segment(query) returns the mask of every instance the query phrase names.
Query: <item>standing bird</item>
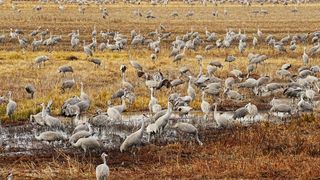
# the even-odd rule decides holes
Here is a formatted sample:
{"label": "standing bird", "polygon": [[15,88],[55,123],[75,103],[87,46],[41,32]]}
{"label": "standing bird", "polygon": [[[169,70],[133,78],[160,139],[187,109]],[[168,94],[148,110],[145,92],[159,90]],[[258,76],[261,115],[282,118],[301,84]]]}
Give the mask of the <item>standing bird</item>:
{"label": "standing bird", "polygon": [[229,64],[229,69],[230,67],[230,63],[236,60],[236,59],[233,55],[229,55],[225,58],[225,62],[228,62]]}
{"label": "standing bird", "polygon": [[88,57],[92,57],[93,56],[93,52],[88,45],[85,44],[85,40],[83,40],[83,46],[84,52],[86,55],[86,59],[88,59]]}
{"label": "standing bird", "polygon": [[103,164],[101,164],[96,167],[96,179],[99,180],[104,180],[108,179],[109,175],[110,175],[110,171],[108,166],[106,162],[106,158],[108,155],[104,153],[102,153],[101,157],[103,160]]}
{"label": "standing bird", "polygon": [[12,120],[13,114],[15,111],[17,106],[16,102],[12,100],[12,93],[13,92],[9,91],[8,96],[9,101],[6,108],[6,115],[9,116],[10,120],[11,118]]}
{"label": "standing bird", "polygon": [[210,105],[205,99],[205,91],[203,91],[202,94],[202,98],[201,109],[204,114],[204,115],[203,119],[206,120],[208,119],[208,116],[210,112]]}
{"label": "standing bird", "polygon": [[197,142],[201,147],[204,144],[199,140],[199,136],[198,133],[199,135],[197,128],[195,127],[191,124],[182,122],[180,122],[176,123],[173,127],[173,128],[178,130],[178,131],[190,134],[193,134],[194,135]]}
{"label": "standing bird", "polygon": [[30,84],[26,86],[25,89],[27,93],[31,95],[31,99],[35,98],[34,97],[34,94],[36,91],[35,87],[32,85]]}
{"label": "standing bird", "polygon": [[307,53],[306,52],[306,47],[304,47],[304,52],[302,58],[303,62],[305,66],[307,65],[309,61],[309,57]]}
{"label": "standing bird", "polygon": [[142,120],[142,123],[141,128],[137,131],[128,136],[121,145],[120,148],[120,152],[126,151],[129,148],[135,145],[139,145],[141,142],[144,130],[145,130],[144,120]]}

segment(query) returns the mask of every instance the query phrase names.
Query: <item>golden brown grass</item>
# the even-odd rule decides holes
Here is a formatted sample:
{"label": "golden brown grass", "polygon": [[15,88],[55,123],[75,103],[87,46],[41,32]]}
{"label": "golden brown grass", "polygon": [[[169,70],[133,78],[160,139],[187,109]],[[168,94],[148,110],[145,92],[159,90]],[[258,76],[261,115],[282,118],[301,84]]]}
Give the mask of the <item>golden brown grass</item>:
{"label": "golden brown grass", "polygon": [[[9,90],[13,91],[14,98],[18,103],[18,108],[14,118],[18,120],[26,120],[30,114],[39,110],[35,103],[45,102],[50,99],[54,100],[53,112],[57,115],[64,100],[73,95],[79,94],[79,82],[83,81],[85,85],[85,91],[89,94],[93,101],[90,112],[94,112],[96,107],[104,108],[112,93],[119,88],[120,77],[119,70],[120,64],[125,64],[129,66],[127,78],[136,88],[137,102],[129,107],[129,111],[146,110],[149,92],[143,85],[143,80],[138,80],[128,62],[128,53],[141,64],[147,72],[154,72],[160,69],[170,80],[177,77],[179,67],[168,58],[170,43],[175,37],[193,29],[203,34],[206,26],[209,31],[217,32],[221,39],[227,27],[236,30],[240,28],[248,34],[249,38],[248,44],[250,47],[252,35],[258,27],[266,34],[271,33],[280,38],[289,33],[305,33],[317,30],[317,23],[319,16],[318,8],[320,4],[306,4],[298,7],[299,12],[295,15],[290,11],[295,6],[268,5],[262,7],[269,11],[269,15],[254,17],[251,12],[261,8],[256,5],[249,7],[227,4],[216,7],[211,5],[205,7],[199,5],[189,6],[175,2],[167,6],[159,6],[155,7],[145,4],[140,6],[119,4],[107,6],[110,16],[105,20],[100,17],[98,5],[87,5],[85,15],[80,15],[76,5],[67,4],[65,12],[59,12],[57,5],[49,4],[43,4],[43,12],[33,12],[32,7],[37,3],[17,3],[17,9],[21,9],[21,13],[14,13],[8,4],[0,7],[0,28],[4,33],[8,33],[10,27],[22,29],[25,33],[25,37],[38,26],[42,26],[43,30],[47,28],[54,34],[63,36],[63,41],[55,47],[51,55],[52,59],[43,69],[32,68],[33,59],[39,55],[50,54],[43,48],[38,52],[30,52],[29,48],[25,55],[19,49],[17,39],[0,45],[0,65],[0,79],[2,83],[0,90],[1,95],[6,94]],[[128,35],[132,29],[145,34],[156,29],[160,23],[164,24],[169,32],[173,33],[169,40],[162,42],[158,61],[154,65],[150,60],[150,50],[134,49],[127,49],[122,52],[97,52],[94,56],[102,59],[103,63],[102,68],[96,69],[87,62],[82,52],[82,47],[78,47],[75,52],[70,52],[70,42],[67,34],[76,29],[80,29],[80,38],[90,41],[90,35],[94,25],[97,26],[98,31],[110,29]],[[205,67],[212,60],[222,61],[227,54],[235,54],[238,58],[237,62],[233,63],[236,67],[245,72],[247,62],[246,57],[249,52],[267,54],[270,58],[263,67],[259,67],[257,73],[270,75],[274,76],[274,72],[281,64],[289,62],[294,65],[293,70],[302,65],[301,61],[302,47],[298,48],[295,53],[280,54],[265,46],[261,46],[257,49],[248,48],[244,54],[239,54],[236,46],[227,50],[214,50],[209,53],[205,53],[202,46],[197,52],[187,52],[185,60],[181,64],[188,66],[195,75],[199,71],[194,56],[201,53],[205,58],[204,63]],[[57,73],[57,67],[66,64],[72,66],[75,71],[74,76],[78,84],[76,88],[61,95],[59,87],[63,79],[71,78],[71,76],[63,77]],[[133,17],[133,11],[138,9],[145,13],[151,9],[157,18],[153,20],[142,18]],[[28,83],[34,84],[38,91],[34,100],[29,100],[23,88]],[[156,94],[161,104],[165,107],[168,89]],[[224,69],[218,71],[215,75],[225,78],[229,69],[227,64]],[[68,55],[74,55],[81,57],[79,61],[70,62],[65,60]],[[0,119],[8,120],[4,116],[5,106],[0,104]],[[219,10],[220,16],[216,18],[211,16],[212,9]],[[168,16],[174,11],[178,11],[180,17],[174,19]],[[194,16],[190,18],[185,17],[186,12],[191,10],[195,12]],[[199,96],[193,104],[194,109],[199,108]],[[313,58],[310,64],[319,64],[318,58]],[[228,10],[228,17],[224,17],[222,13],[224,9]],[[182,94],[186,93],[185,86],[179,89]],[[103,40],[99,36],[98,43]]]}
{"label": "golden brown grass", "polygon": [[[320,164],[319,157],[320,154],[319,147],[320,134],[317,132],[320,125],[320,121],[309,115],[287,124],[278,125],[270,123],[264,123],[255,125],[251,127],[239,127],[227,130],[215,130],[211,129],[201,130],[201,138],[204,142],[204,146],[201,147],[189,142],[181,142],[165,144],[154,144],[146,145],[137,152],[137,159],[135,160],[130,152],[121,153],[117,150],[112,150],[108,151],[109,157],[107,161],[111,171],[111,179],[135,179],[144,178],[148,179],[181,178],[189,178],[196,179],[203,178],[207,179],[218,178],[279,178],[314,178],[319,177],[320,173],[319,168]],[[83,160],[81,155],[75,156],[71,154],[67,155],[60,152],[55,152],[52,158],[49,154],[31,158],[22,157],[17,159],[13,158],[2,158],[0,162],[0,177],[13,168],[14,175],[19,179],[27,178],[34,179],[38,178],[49,179],[55,178],[62,179],[67,177],[73,179],[81,178],[84,179],[92,179],[95,175],[95,167],[102,162],[98,155],[89,156]]]}

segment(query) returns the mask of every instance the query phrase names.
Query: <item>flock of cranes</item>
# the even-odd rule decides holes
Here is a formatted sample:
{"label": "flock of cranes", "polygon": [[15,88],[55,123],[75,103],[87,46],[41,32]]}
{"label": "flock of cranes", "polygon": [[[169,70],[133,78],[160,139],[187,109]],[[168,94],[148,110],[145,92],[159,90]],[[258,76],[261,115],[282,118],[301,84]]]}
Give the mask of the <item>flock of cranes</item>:
{"label": "flock of cranes", "polygon": [[[30,116],[30,122],[34,125],[45,127],[46,131],[38,133],[36,127],[33,132],[35,140],[50,142],[54,147],[54,142],[60,142],[80,149],[86,153],[93,151],[100,152],[104,150],[104,146],[100,139],[103,131],[109,131],[106,127],[110,122],[123,122],[123,113],[129,110],[127,103],[134,104],[137,97],[136,89],[137,84],[150,92],[149,103],[145,105],[149,112],[143,115],[139,129],[132,133],[123,140],[119,148],[120,152],[124,152],[142,144],[144,135],[148,135],[147,140],[149,144],[163,137],[168,129],[173,129],[180,133],[192,135],[199,146],[203,145],[197,126],[184,120],[190,118],[193,110],[192,103],[196,101],[196,97],[201,97],[200,109],[203,116],[198,123],[207,122],[213,122],[217,128],[224,128],[233,126],[236,122],[256,122],[264,112],[259,111],[259,106],[253,101],[235,110],[232,114],[218,111],[218,107],[224,101],[229,101],[233,103],[243,102],[261,98],[271,99],[267,112],[268,116],[262,118],[280,117],[281,120],[287,119],[296,114],[314,112],[319,106],[320,78],[320,67],[317,59],[320,53],[320,31],[297,34],[288,34],[280,38],[270,34],[265,34],[259,27],[251,38],[242,30],[235,31],[228,28],[224,34],[212,33],[206,27],[204,33],[198,32],[192,29],[184,34],[174,35],[164,24],[160,24],[154,31],[144,34],[133,29],[129,34],[125,35],[117,31],[99,31],[95,25],[92,30],[90,42],[81,38],[80,30],[76,29],[67,35],[53,35],[51,31],[39,26],[29,34],[20,29],[10,29],[10,33],[0,35],[0,46],[8,42],[17,44],[24,52],[31,46],[31,51],[40,51],[43,45],[49,51],[54,51],[54,47],[59,45],[67,37],[71,49],[82,48],[87,61],[92,63],[98,68],[102,64],[102,60],[94,56],[97,51],[111,51],[115,53],[132,49],[147,48],[150,52],[150,59],[145,61],[156,63],[158,59],[163,58],[160,53],[164,48],[163,44],[170,41],[170,52],[165,56],[171,59],[168,63],[177,68],[174,73],[175,77],[165,75],[161,70],[153,71],[149,70],[140,62],[134,59],[130,53],[128,62],[118,67],[121,75],[117,84],[122,87],[115,92],[107,101],[106,111],[100,110],[94,115],[87,118],[87,113],[92,104],[92,95],[86,93],[84,82],[76,82],[75,78],[65,80],[61,85],[62,92],[72,88],[78,83],[81,85],[79,96],[73,96],[67,99],[61,107],[61,115],[71,118],[72,133],[66,133],[66,125],[59,116],[54,116],[51,112],[53,101],[39,104],[42,108],[41,112]],[[289,62],[280,66],[273,72],[264,72],[267,65],[273,62],[270,55],[256,53],[247,53],[252,49],[256,51],[259,47],[270,48],[278,55],[290,54],[302,46],[304,50],[299,59],[299,65]],[[14,94],[10,90],[6,96],[0,96],[0,104],[6,104],[6,115],[12,120],[19,105],[15,101]],[[213,60],[205,68],[204,62],[207,58],[205,54],[215,49],[228,52],[223,61]],[[106,162],[107,154],[102,153],[103,164],[97,166],[96,173],[97,179],[106,179],[109,175],[109,168]],[[34,65],[40,68],[49,68],[45,64],[52,59],[51,55],[44,55],[34,58]],[[163,89],[170,89],[170,93],[166,95],[167,100],[166,107],[162,107],[157,98]],[[37,94],[37,86],[29,84],[24,87],[32,100]],[[69,73],[73,74],[75,70],[72,66],[65,65],[58,68],[58,73],[65,75]],[[192,59],[199,68],[199,72],[193,72],[183,63]],[[127,79],[127,72],[130,67],[137,73],[136,83]],[[248,54],[247,61],[238,58],[236,54],[229,54],[229,49],[237,49],[239,55]],[[228,73],[227,77],[217,75],[221,69],[226,69]],[[247,64],[246,70],[242,70],[237,66],[238,62]],[[104,18],[109,15],[107,9],[100,9]],[[161,3],[168,4],[169,1],[160,2],[152,0],[150,4],[155,5]],[[147,12],[145,18],[155,18],[152,12]],[[244,0],[239,3],[250,5],[252,1]],[[42,6],[35,6],[34,11],[42,11]],[[113,105],[116,99],[122,100],[120,105]],[[86,8],[79,6],[79,12],[84,13]],[[190,51],[196,53],[195,57],[187,56]],[[194,13],[190,11],[185,15],[190,18]],[[59,10],[64,11],[63,4],[59,3]],[[142,16],[140,10],[133,12],[138,16]],[[174,118],[177,113],[181,117],[178,120]],[[178,12],[173,12],[172,16],[178,16]],[[228,11],[224,10],[224,15],[228,16]],[[194,3],[189,0],[184,2],[190,4]],[[137,1],[124,1],[129,4]],[[260,13],[269,14],[261,9]],[[203,54],[197,52],[204,49]],[[11,172],[8,179],[13,177]],[[280,1],[271,1],[276,4]],[[99,35],[102,41],[98,42]],[[207,4],[205,0],[200,3]],[[12,8],[16,9],[14,3]],[[306,47],[311,44],[311,48]],[[213,13],[217,16],[218,12]]]}

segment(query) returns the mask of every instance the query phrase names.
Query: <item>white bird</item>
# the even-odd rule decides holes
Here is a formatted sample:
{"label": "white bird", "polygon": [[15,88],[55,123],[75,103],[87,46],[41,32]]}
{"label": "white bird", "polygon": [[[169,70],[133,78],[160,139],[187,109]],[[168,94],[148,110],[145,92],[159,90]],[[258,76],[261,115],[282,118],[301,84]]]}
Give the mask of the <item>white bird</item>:
{"label": "white bird", "polygon": [[103,164],[98,165],[96,168],[96,179],[99,180],[107,180],[110,174],[110,171],[108,166],[106,162],[106,157],[108,157],[108,155],[104,153],[102,153],[101,157],[103,161]]}

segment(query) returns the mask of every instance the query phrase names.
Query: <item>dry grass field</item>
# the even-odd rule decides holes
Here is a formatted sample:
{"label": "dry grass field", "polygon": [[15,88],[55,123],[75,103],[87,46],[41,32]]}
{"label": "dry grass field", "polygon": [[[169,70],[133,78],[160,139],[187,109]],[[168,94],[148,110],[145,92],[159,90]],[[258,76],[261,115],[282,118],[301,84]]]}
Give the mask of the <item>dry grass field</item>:
{"label": "dry grass field", "polygon": [[[248,62],[247,58],[248,52],[266,54],[269,58],[263,65],[259,65],[256,73],[268,75],[275,80],[280,81],[274,72],[289,61],[293,66],[292,71],[296,71],[302,64],[303,45],[299,45],[296,51],[282,54],[263,44],[254,50],[251,45],[253,35],[259,27],[265,35],[273,34],[278,40],[288,34],[309,33],[319,30],[320,4],[303,4],[298,6],[297,14],[291,12],[295,5],[261,5],[243,6],[231,4],[201,6],[197,4],[191,6],[176,2],[163,6],[154,6],[144,3],[140,5],[126,5],[122,4],[104,5],[108,10],[110,16],[105,19],[101,17],[98,5],[88,4],[84,15],[78,13],[78,5],[66,4],[64,12],[60,12],[57,5],[44,3],[42,12],[36,12],[31,9],[37,3],[18,1],[17,8],[22,9],[20,13],[12,12],[10,3],[0,6],[0,33],[8,34],[11,28],[21,28],[32,43],[28,34],[39,26],[55,35],[62,35],[62,42],[53,48],[52,53],[41,47],[39,51],[32,52],[30,46],[24,53],[20,49],[17,40],[0,43],[0,96],[6,95],[9,90],[13,92],[13,99],[19,104],[12,121],[5,115],[6,105],[0,103],[0,120],[5,124],[28,120],[29,116],[40,111],[39,103],[53,99],[53,115],[59,115],[61,106],[68,97],[80,94],[80,82],[84,83],[85,92],[90,96],[92,102],[88,113],[92,114],[99,108],[106,110],[108,101],[113,93],[121,87],[120,64],[128,65],[127,80],[135,86],[136,102],[128,107],[129,112],[147,111],[150,93],[144,85],[144,80],[137,77],[136,73],[129,63],[129,56],[139,62],[148,73],[160,70],[170,79],[175,79],[179,74],[179,69],[181,64],[187,67],[195,74],[200,70],[195,58],[198,53],[204,56],[204,68],[213,60],[221,61],[225,66],[215,74],[224,79],[228,76],[229,66],[224,61],[227,54],[234,54],[238,59],[232,64],[245,73]],[[320,177],[320,135],[318,131],[320,124],[318,119],[319,107],[315,114],[293,118],[292,122],[280,125],[269,123],[262,123],[247,127],[240,126],[235,128],[222,130],[200,129],[200,136],[205,146],[195,146],[187,142],[145,144],[137,153],[136,159],[129,153],[120,153],[118,149],[107,151],[109,156],[107,161],[111,171],[110,179],[203,179],[238,178],[252,179],[269,178],[298,178],[305,179]],[[100,155],[96,154],[84,159],[80,153],[63,153],[58,150],[36,157],[0,157],[0,179],[4,179],[9,169],[15,172],[15,179],[87,179],[95,179],[95,166],[102,163]],[[98,68],[86,60],[82,45],[73,50],[70,46],[70,39],[67,35],[73,30],[80,29],[80,39],[91,43],[91,33],[95,25],[99,31],[117,31],[129,37],[132,29],[145,34],[158,28],[160,23],[166,27],[166,32],[172,32],[172,36],[161,43],[161,51],[155,64],[150,59],[151,50],[144,47],[133,48],[128,45],[122,52],[94,52],[94,57],[102,59],[102,65]],[[227,28],[231,28],[237,32],[239,28],[249,36],[248,47],[244,53],[240,54],[236,45],[228,49],[215,49],[205,53],[203,45],[197,52],[187,51],[185,59],[178,65],[172,62],[172,58],[168,57],[170,44],[177,35],[181,35],[192,29],[203,34],[206,26],[210,32],[216,32],[222,40]],[[235,101],[223,101],[224,108],[235,109],[249,102],[266,105],[273,97],[261,98],[253,97],[240,103]],[[76,87],[63,93],[60,88],[62,81],[74,77],[77,83]],[[51,58],[47,64],[39,69],[34,64],[34,58],[40,55],[47,55]],[[170,89],[163,89],[155,93],[161,105],[165,107]],[[151,9],[156,19],[148,19],[134,16],[133,11],[139,9],[144,14]],[[60,65],[71,65],[74,70],[73,74],[62,75],[57,72]],[[29,99],[24,87],[31,83],[36,87],[37,91],[34,99]],[[201,101],[200,90],[197,88],[197,98],[191,105],[195,110],[199,110]],[[266,9],[270,14],[254,16],[251,11]],[[320,65],[319,57],[312,57],[309,65]],[[186,84],[176,90],[186,95]],[[174,19],[169,15],[176,10],[180,15]],[[73,61],[66,60],[72,54],[80,59]],[[212,17],[212,10],[219,10],[219,17]],[[194,11],[194,16],[189,18],[184,16],[189,11]],[[228,16],[222,16],[225,8],[228,12]],[[241,90],[243,94],[250,95],[249,91]],[[98,43],[103,41],[98,35]],[[210,103],[216,100],[210,98]],[[311,42],[306,46],[310,48]]]}
{"label": "dry grass field", "polygon": [[[45,47],[41,47],[40,51],[32,52],[30,46],[24,54],[20,49],[17,40],[10,41],[0,44],[0,60],[1,66],[0,79],[3,83],[0,88],[0,94],[5,95],[9,90],[13,91],[14,100],[18,102],[19,107],[14,118],[18,120],[26,120],[29,115],[38,111],[37,103],[54,99],[53,109],[55,114],[59,114],[59,108],[67,97],[79,94],[79,82],[84,82],[85,90],[94,101],[89,112],[95,112],[96,108],[105,108],[107,101],[113,92],[120,88],[121,77],[119,68],[122,63],[129,66],[127,79],[137,87],[137,102],[130,107],[130,111],[146,110],[149,95],[149,89],[137,85],[145,83],[141,80],[136,82],[137,76],[129,64],[129,55],[143,65],[147,72],[154,72],[161,69],[172,80],[179,75],[178,71],[179,67],[168,57],[170,44],[174,39],[176,35],[181,35],[192,29],[203,34],[206,26],[210,32],[216,32],[219,38],[223,38],[226,29],[230,28],[235,30],[240,29],[249,35],[249,46],[243,55],[239,53],[236,46],[230,49],[215,49],[205,54],[203,46],[196,52],[186,51],[186,59],[182,63],[193,72],[198,72],[199,68],[194,57],[197,53],[204,56],[204,67],[213,60],[218,60],[222,62],[227,54],[234,54],[238,59],[234,65],[245,73],[247,62],[247,56],[248,52],[266,54],[269,58],[263,67],[258,68],[258,73],[273,76],[280,65],[289,62],[295,65],[293,71],[302,65],[301,56],[304,47],[299,46],[296,52],[281,54],[264,45],[253,50],[250,46],[252,36],[259,27],[264,32],[265,36],[269,33],[280,39],[287,34],[309,33],[317,30],[317,21],[320,16],[319,4],[308,4],[299,6],[299,11],[295,14],[291,12],[294,6],[266,5],[262,7],[270,13],[265,16],[261,15],[255,16],[250,12],[260,10],[260,6],[254,5],[250,7],[228,4],[217,6],[209,5],[205,7],[199,5],[189,6],[179,3],[173,3],[167,6],[159,6],[155,7],[145,4],[139,6],[118,4],[114,5],[106,5],[110,16],[106,19],[101,19],[98,5],[88,5],[84,15],[79,13],[76,5],[66,5],[64,12],[60,12],[56,4],[44,4],[42,12],[36,12],[31,9],[36,3],[17,2],[17,8],[21,9],[20,13],[13,12],[9,5],[0,6],[0,30],[8,34],[11,28],[18,28],[25,31],[27,39],[30,32],[40,26],[44,29],[49,29],[53,35],[62,35],[62,42],[53,48],[53,52],[48,52]],[[96,25],[98,32],[108,30],[117,31],[129,37],[132,29],[145,34],[158,28],[160,23],[166,26],[166,32],[172,32],[172,36],[167,40],[161,43],[161,52],[156,63],[151,62],[150,57],[151,51],[144,47],[128,48],[121,52],[95,52],[93,56],[102,59],[103,66],[97,69],[85,59],[82,46],[77,47],[76,52],[70,48],[70,39],[67,35],[73,30],[80,29],[80,37],[88,42],[92,41],[90,35],[94,25]],[[73,75],[78,85],[75,89],[62,94],[60,88],[62,81],[66,79],[72,79],[71,75],[63,76],[56,72],[60,65],[71,65],[75,71]],[[48,55],[52,58],[44,68],[38,69],[32,65],[35,57],[41,55]],[[29,100],[23,87],[30,83],[36,86],[37,91],[35,100]],[[133,15],[133,11],[139,9],[144,13],[151,10],[156,18],[149,20],[143,17],[138,18]],[[227,73],[230,69],[226,63],[224,68],[216,73],[221,78],[227,77]],[[167,90],[156,95],[163,106],[165,106]],[[6,110],[4,105],[0,106],[0,118],[6,121],[7,117],[2,116]],[[65,59],[73,54],[81,59],[73,62]],[[213,17],[211,13],[213,9],[221,12],[220,17]],[[197,97],[197,101],[192,104],[195,109],[199,109],[200,97]],[[195,16],[188,18],[184,16],[189,11],[195,11]],[[180,15],[175,18],[169,17],[173,11],[177,11]],[[319,64],[319,59],[316,57],[311,60],[312,65]],[[223,9],[228,10],[228,16],[222,16]],[[103,41],[98,35],[98,43]],[[184,86],[179,92],[186,91]]]}

